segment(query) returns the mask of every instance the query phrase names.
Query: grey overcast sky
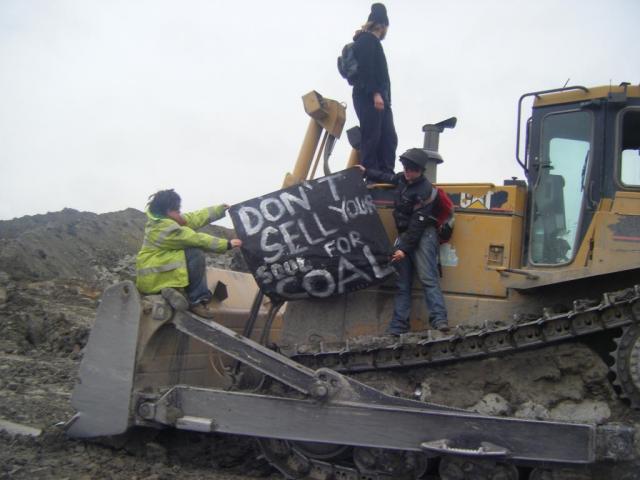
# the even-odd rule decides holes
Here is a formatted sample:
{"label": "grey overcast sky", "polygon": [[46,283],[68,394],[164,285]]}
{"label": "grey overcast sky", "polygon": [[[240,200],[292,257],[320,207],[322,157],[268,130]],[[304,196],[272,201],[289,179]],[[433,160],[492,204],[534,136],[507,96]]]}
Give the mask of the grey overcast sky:
{"label": "grey overcast sky", "polygon": [[[144,210],[147,196],[160,188],[174,188],[183,196],[183,209],[190,210],[213,204],[239,202],[280,188],[284,175],[292,167],[308,123],[300,97],[312,89],[348,105],[346,128],[356,124],[349,85],[336,73],[336,56],[369,14],[370,0],[282,0],[256,1],[176,0],[0,0],[0,220],[58,210],[67,207],[99,213],[133,207]],[[421,125],[457,115],[459,127],[444,134],[439,147],[446,161],[439,169],[439,182],[496,182],[521,173],[514,160],[516,104],[521,93],[572,84],[595,85],[640,82],[638,39],[639,0],[387,0],[390,31],[383,44],[389,64],[399,150],[422,145]],[[344,134],[334,152],[332,167],[336,171],[344,165],[350,148]]]}

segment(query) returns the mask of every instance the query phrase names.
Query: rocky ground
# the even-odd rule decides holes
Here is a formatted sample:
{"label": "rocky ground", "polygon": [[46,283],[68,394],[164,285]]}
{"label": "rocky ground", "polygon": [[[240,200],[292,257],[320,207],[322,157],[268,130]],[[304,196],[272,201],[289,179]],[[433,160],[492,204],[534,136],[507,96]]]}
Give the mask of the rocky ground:
{"label": "rocky ground", "polygon": [[[274,471],[258,458],[254,443],[249,439],[179,433],[135,432],[126,443],[121,439],[108,445],[71,440],[65,437],[63,426],[74,414],[70,400],[84,346],[87,340],[101,292],[106,286],[121,280],[134,278],[134,257],[141,242],[145,216],[141,211],[129,210],[102,215],[68,210],[0,223],[0,478],[25,479],[140,479],[155,480],[172,478],[205,479],[243,479],[270,476]],[[212,256],[207,260],[212,265],[228,268],[242,260],[230,255]],[[228,237],[231,232],[219,227],[211,227],[210,233]],[[24,430],[30,429],[14,435],[16,429]]]}
{"label": "rocky ground", "polygon": [[[134,432],[128,439],[111,439],[109,445],[71,440],[64,436],[63,425],[74,413],[69,401],[82,355],[102,290],[111,283],[134,277],[134,256],[141,242],[144,214],[133,209],[103,215],[66,210],[59,212],[0,223],[0,431],[0,478],[137,479],[201,478],[220,479],[282,478],[260,459],[252,441],[244,438],[176,432]],[[495,415],[601,423],[615,421],[640,426],[640,415],[630,410],[619,400],[607,379],[608,366],[585,346],[562,345],[500,359],[490,359],[401,373],[364,373],[356,377],[388,393]],[[640,468],[635,464],[591,472],[594,479],[640,479]],[[226,255],[210,257],[210,263],[227,268],[242,268],[240,258]],[[229,236],[231,232],[218,228],[211,231],[220,236]],[[8,433],[20,428],[24,430],[22,434]]]}

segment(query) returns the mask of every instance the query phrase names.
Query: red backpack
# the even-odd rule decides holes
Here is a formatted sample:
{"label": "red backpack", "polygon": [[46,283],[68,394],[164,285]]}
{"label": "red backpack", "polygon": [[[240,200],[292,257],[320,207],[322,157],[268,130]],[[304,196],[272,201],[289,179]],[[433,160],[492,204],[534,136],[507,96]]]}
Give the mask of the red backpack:
{"label": "red backpack", "polygon": [[449,241],[452,235],[454,224],[454,205],[452,201],[445,191],[437,187],[437,201],[434,207],[434,216],[436,219],[440,243],[445,243]]}

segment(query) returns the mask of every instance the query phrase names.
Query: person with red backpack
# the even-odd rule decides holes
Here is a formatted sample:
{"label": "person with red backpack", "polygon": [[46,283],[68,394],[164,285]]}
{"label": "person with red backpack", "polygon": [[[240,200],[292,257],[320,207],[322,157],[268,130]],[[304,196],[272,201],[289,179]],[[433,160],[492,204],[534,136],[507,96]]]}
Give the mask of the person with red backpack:
{"label": "person with red backpack", "polygon": [[392,257],[398,273],[397,286],[398,290],[394,302],[394,312],[386,333],[395,336],[409,332],[410,327],[411,293],[414,271],[422,286],[432,328],[444,332],[449,331],[447,313],[443,296],[439,282],[438,256],[440,240],[438,219],[442,217],[443,221],[447,220],[453,210],[450,200],[447,207],[446,200],[440,200],[441,192],[447,199],[446,194],[434,186],[424,175],[425,168],[429,159],[428,154],[421,148],[412,148],[403,153],[399,159],[405,170],[401,173],[389,173],[370,168],[359,166],[368,180],[396,185],[393,214],[398,233],[398,237],[394,245],[395,250]]}

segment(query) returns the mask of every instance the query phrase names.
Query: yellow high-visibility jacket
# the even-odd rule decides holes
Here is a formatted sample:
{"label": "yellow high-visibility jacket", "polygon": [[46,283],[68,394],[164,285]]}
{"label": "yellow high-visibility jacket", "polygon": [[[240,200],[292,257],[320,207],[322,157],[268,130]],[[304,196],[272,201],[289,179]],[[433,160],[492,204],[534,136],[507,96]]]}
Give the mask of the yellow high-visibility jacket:
{"label": "yellow high-visibility jacket", "polygon": [[220,254],[227,250],[227,240],[215,237],[205,233],[199,233],[194,231],[224,216],[224,205],[217,205],[193,212],[182,214],[188,224],[181,226],[172,219],[164,216],[156,216],[149,211],[146,212],[148,219],[146,224],[143,245],[137,256],[136,262],[137,278],[136,283],[139,290],[144,294],[158,293],[162,289],[168,287],[180,288],[188,285],[188,274],[184,248],[195,247],[213,251]]}

